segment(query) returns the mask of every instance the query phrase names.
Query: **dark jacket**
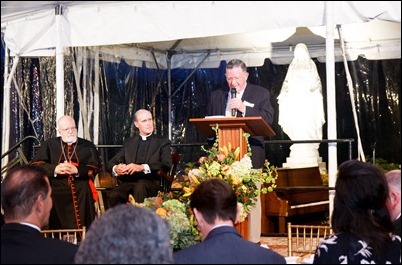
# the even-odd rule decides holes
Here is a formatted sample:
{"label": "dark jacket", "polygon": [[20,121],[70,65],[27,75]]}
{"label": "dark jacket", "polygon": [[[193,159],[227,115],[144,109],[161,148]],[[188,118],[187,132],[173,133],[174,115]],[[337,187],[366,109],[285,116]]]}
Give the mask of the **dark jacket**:
{"label": "dark jacket", "polygon": [[[242,101],[247,103],[246,108],[245,117],[261,117],[270,125],[272,124],[274,117],[274,110],[270,101],[270,94],[268,90],[260,86],[247,83],[245,90],[242,96]],[[225,115],[226,108],[228,97],[228,90],[222,89],[212,91],[210,99],[207,106],[207,116]],[[265,160],[265,145],[263,136],[253,136],[249,138],[249,143],[252,150],[252,157],[251,157],[254,168],[262,168]],[[238,111],[237,116],[241,118],[244,114]]]}
{"label": "dark jacket", "polygon": [[73,264],[75,254],[79,246],[58,239],[46,238],[37,230],[29,226],[16,223],[5,223],[1,229],[1,263],[4,264]]}
{"label": "dark jacket", "polygon": [[283,256],[271,250],[258,245],[242,238],[239,233],[234,227],[228,226],[222,226],[214,229],[210,232],[203,242],[174,253],[175,263],[178,264],[285,264],[286,262]]}

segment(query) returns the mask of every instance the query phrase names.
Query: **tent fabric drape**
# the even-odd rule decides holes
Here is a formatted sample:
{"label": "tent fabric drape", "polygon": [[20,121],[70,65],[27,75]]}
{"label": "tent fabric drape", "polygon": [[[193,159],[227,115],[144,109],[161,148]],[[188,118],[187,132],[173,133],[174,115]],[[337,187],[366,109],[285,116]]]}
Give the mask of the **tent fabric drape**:
{"label": "tent fabric drape", "polygon": [[[133,67],[122,61],[114,63],[101,61],[101,70],[100,91],[99,144],[112,145],[122,143],[124,139],[135,133],[133,125],[133,113],[140,108],[149,108],[155,116],[157,132],[168,136],[168,115],[172,116],[172,143],[177,144],[200,143],[205,142],[205,138],[187,120],[192,117],[205,117],[205,103],[213,89],[227,86],[224,77],[225,61],[216,69],[198,69],[179,91],[175,90],[193,69],[173,69],[172,74],[172,89],[174,93],[172,100],[172,113],[167,113],[167,99],[166,70],[149,69],[145,67]],[[360,57],[356,62],[348,62],[354,85],[357,115],[361,128],[363,146],[367,154],[372,154],[372,148],[375,144],[377,157],[381,157],[391,162],[400,163],[400,59],[395,60],[370,61]],[[16,80],[20,80],[20,89],[24,91],[22,100],[17,93],[15,86],[11,83],[10,147],[25,136],[33,134],[33,125],[41,140],[54,136],[55,112],[54,84],[52,80],[55,61],[53,57],[39,59],[23,59],[17,70]],[[288,65],[275,65],[268,58],[262,67],[249,67],[249,82],[261,85],[271,92],[271,98],[275,113],[273,128],[277,135],[265,140],[275,140],[288,139],[278,124],[278,104],[276,99],[288,69]],[[338,138],[356,138],[353,119],[351,115],[351,107],[343,63],[335,63],[337,89],[336,90]],[[71,60],[65,60],[66,94],[65,107],[78,121],[79,117],[79,105],[74,77],[71,70]],[[272,164],[280,166],[288,155],[288,144],[271,144],[267,143],[267,158]],[[199,146],[181,146],[179,151],[183,154],[183,162],[196,161],[201,154]],[[41,113],[32,124],[18,102],[32,97],[36,103],[30,105],[32,115]],[[325,74],[325,64],[315,62],[323,85],[323,96],[326,97]],[[338,145],[338,156],[340,163],[348,158],[347,145]],[[328,160],[326,144],[320,144],[320,153],[324,161]],[[104,162],[116,151],[112,148],[103,156]],[[38,69],[39,82],[34,78],[33,69]],[[323,138],[328,137],[325,125],[323,131]],[[353,145],[353,156],[356,157],[356,146]],[[26,146],[28,154],[32,152],[31,147]],[[86,85],[86,89],[93,90],[93,87]]]}

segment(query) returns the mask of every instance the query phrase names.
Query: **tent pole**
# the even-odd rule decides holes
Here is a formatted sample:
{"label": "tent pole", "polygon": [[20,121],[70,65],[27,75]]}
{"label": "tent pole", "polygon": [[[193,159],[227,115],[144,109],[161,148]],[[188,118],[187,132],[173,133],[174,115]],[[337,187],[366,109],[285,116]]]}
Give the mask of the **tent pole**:
{"label": "tent pole", "polygon": [[172,139],[172,97],[172,93],[171,74],[171,57],[169,54],[166,58],[167,62],[167,73],[168,83],[167,81],[168,89],[168,136],[171,141]]}
{"label": "tent pole", "polygon": [[343,61],[345,69],[346,76],[348,89],[349,89],[349,94],[351,102],[353,116],[355,124],[355,126],[357,137],[357,142],[358,158],[362,160],[364,162],[366,162],[363,148],[360,135],[359,121],[358,121],[355,103],[354,92],[354,88],[352,80],[347,62],[345,44],[342,36],[341,29],[341,25],[338,25],[337,27],[339,38],[340,36],[340,42],[342,51]]}
{"label": "tent pole", "polygon": [[[327,125],[328,139],[337,139],[336,105],[335,80],[335,67],[334,44],[334,10],[333,5],[335,4],[331,1],[325,1],[326,19],[326,75],[327,97]],[[337,166],[337,142],[329,142],[328,145],[328,163],[329,185],[330,187],[334,187],[336,178]],[[332,213],[333,207],[333,200],[335,192],[332,189],[329,193],[330,209],[329,208],[330,218]]]}
{"label": "tent pole", "polygon": [[62,27],[63,11],[63,5],[59,5],[55,7],[55,11],[56,17],[55,16],[56,32],[56,116],[57,120],[64,115],[64,60],[62,40],[62,35],[63,31]]}
{"label": "tent pole", "polygon": [[[3,110],[3,117],[2,140],[2,146],[1,144],[2,149],[1,154],[3,154],[8,151],[10,139],[10,111],[11,83],[20,59],[19,54],[14,57],[12,68],[10,73],[8,72],[9,68],[9,51],[5,43],[5,60],[4,73],[5,81],[4,85]],[[0,161],[2,165],[6,165],[9,161],[8,156],[5,156],[2,161]]]}
{"label": "tent pole", "polygon": [[100,56],[99,47],[96,47],[95,51],[94,66],[94,72],[95,70],[94,79],[94,112],[93,133],[94,136],[93,141],[96,146],[97,145],[99,144],[99,123],[100,117],[99,119],[100,113],[100,90],[99,86],[100,82]]}

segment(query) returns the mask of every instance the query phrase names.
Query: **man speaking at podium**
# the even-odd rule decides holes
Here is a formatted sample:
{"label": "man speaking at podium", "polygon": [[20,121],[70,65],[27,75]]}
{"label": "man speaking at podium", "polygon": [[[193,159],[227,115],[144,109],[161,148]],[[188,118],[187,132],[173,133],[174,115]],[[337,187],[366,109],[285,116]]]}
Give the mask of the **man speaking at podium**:
{"label": "man speaking at podium", "polygon": [[[207,106],[207,115],[210,116],[222,115],[232,117],[261,117],[270,125],[272,124],[274,111],[270,101],[270,92],[265,88],[247,83],[247,79],[249,74],[245,63],[238,59],[233,59],[227,63],[225,76],[229,89],[220,89],[212,91],[210,99]],[[265,145],[263,136],[253,136],[248,138],[252,153],[251,157],[253,168],[258,169],[264,167],[265,157]],[[249,217],[249,240],[256,243],[260,241],[261,231],[261,202],[259,198]]]}

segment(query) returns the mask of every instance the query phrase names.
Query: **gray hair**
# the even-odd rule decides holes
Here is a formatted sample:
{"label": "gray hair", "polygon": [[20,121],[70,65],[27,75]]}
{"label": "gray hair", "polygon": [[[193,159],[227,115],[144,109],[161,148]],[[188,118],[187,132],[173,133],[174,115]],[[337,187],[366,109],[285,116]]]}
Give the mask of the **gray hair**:
{"label": "gray hair", "polygon": [[226,69],[232,69],[236,67],[240,67],[244,72],[247,72],[247,67],[245,63],[241,60],[237,59],[234,59],[230,60],[227,64]]}
{"label": "gray hair", "polygon": [[389,187],[396,191],[396,192],[400,193],[401,189],[401,170],[399,169],[394,169],[396,170],[392,170],[385,173],[385,177],[386,177]]}
{"label": "gray hair", "polygon": [[123,204],[109,209],[98,219],[93,222],[85,238],[81,243],[75,257],[75,264],[169,264],[173,263],[173,252],[170,244],[169,231],[169,226],[164,220],[148,209],[131,205]]}

